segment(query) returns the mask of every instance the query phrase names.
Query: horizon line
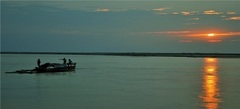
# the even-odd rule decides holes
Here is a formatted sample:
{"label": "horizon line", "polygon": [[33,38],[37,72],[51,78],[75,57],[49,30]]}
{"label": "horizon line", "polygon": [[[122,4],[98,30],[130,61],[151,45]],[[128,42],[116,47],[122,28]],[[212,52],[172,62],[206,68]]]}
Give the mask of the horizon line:
{"label": "horizon line", "polygon": [[240,58],[240,53],[196,53],[198,52],[192,53],[188,53],[184,52],[180,53],[170,53],[164,52],[166,53],[156,52],[0,52],[0,54],[50,54],[67,55],[100,55],[117,56],[140,56],[157,57],[204,57],[221,58]]}

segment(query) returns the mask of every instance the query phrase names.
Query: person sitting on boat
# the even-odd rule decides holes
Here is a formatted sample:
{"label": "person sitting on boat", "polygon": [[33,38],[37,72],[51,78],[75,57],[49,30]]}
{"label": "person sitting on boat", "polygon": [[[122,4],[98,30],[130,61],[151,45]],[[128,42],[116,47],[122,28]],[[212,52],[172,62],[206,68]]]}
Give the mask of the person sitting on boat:
{"label": "person sitting on boat", "polygon": [[39,58],[37,61],[38,68],[39,67],[40,67],[41,62]]}

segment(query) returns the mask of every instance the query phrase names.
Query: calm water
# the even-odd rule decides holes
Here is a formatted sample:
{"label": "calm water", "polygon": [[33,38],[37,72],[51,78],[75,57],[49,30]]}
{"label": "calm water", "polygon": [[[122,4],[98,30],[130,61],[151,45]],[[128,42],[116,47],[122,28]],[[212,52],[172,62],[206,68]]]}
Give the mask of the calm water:
{"label": "calm water", "polygon": [[[61,55],[5,55],[1,55],[1,108],[4,109],[236,109],[240,107],[240,59],[194,58],[152,57],[142,57],[98,56]],[[30,69],[36,67],[36,61],[39,57],[44,62],[63,62],[57,59],[63,58],[72,59],[72,61],[77,62],[77,67],[75,72],[56,73],[54,74],[7,74],[6,72],[22,69]]]}

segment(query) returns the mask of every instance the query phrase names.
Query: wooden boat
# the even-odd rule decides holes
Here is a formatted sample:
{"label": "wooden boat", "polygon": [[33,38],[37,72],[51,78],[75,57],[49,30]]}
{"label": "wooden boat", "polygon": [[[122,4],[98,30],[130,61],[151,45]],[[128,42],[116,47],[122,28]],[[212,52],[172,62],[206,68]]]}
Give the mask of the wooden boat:
{"label": "wooden boat", "polygon": [[46,63],[40,66],[41,67],[36,67],[34,70],[37,72],[63,72],[70,71],[74,71],[76,67],[76,63],[61,64],[57,63]]}
{"label": "wooden boat", "polygon": [[53,72],[51,73],[56,72],[61,72],[74,71],[76,67],[76,63],[69,63],[65,64],[57,63],[46,63],[40,66],[35,68],[36,69],[28,70],[18,70],[15,72],[20,73],[48,73]]}

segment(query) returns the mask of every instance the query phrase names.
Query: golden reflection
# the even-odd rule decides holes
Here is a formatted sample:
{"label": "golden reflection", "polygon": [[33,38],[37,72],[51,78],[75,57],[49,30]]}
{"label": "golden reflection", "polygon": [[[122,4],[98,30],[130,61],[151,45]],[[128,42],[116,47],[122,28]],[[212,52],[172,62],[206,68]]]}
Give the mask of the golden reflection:
{"label": "golden reflection", "polygon": [[200,96],[201,100],[202,98],[203,106],[207,109],[218,109],[218,106],[221,101],[222,100],[218,97],[220,96],[218,84],[219,80],[217,73],[218,71],[218,60],[215,58],[205,58],[204,61],[203,79],[203,83],[202,84],[203,90],[201,95]]}

